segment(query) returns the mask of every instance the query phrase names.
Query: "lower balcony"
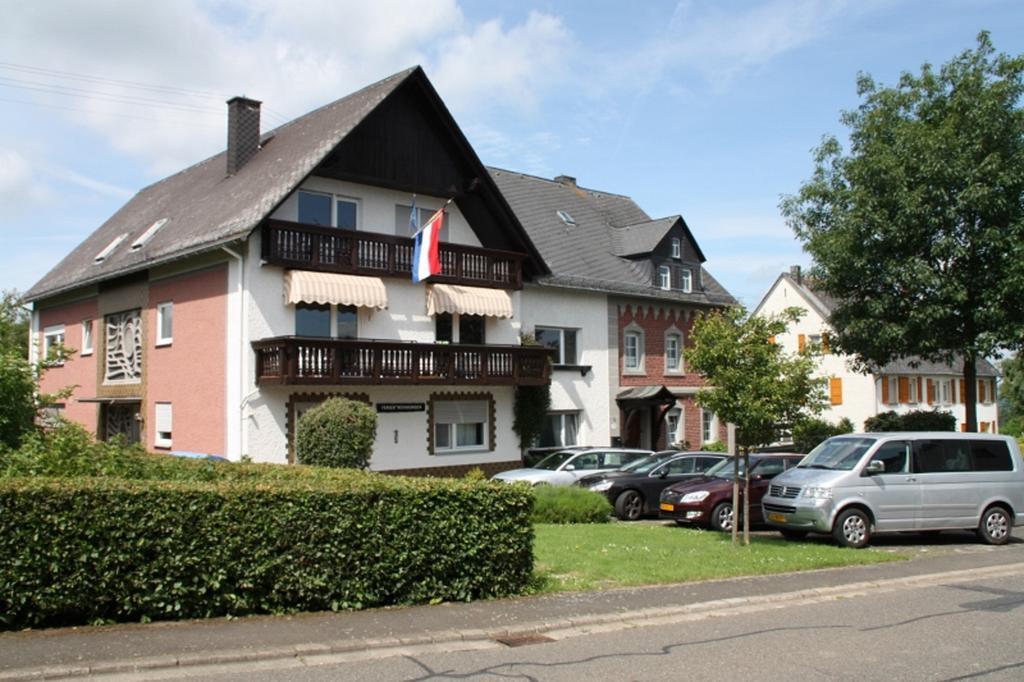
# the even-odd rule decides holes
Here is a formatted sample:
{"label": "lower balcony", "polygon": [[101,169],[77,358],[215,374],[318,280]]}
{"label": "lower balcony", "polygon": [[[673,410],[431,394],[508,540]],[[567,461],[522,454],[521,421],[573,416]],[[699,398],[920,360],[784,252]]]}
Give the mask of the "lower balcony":
{"label": "lower balcony", "polygon": [[335,339],[287,336],[260,340],[252,343],[256,358],[256,385],[374,385],[544,385],[550,383],[549,349],[535,346],[446,344],[360,339]]}

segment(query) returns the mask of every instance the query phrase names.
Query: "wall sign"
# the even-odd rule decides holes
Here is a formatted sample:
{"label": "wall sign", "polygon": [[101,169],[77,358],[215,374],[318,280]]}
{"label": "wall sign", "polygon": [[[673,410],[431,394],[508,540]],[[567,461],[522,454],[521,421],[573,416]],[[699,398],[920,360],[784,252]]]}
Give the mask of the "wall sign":
{"label": "wall sign", "polygon": [[416,412],[420,412],[425,411],[425,403],[376,403],[375,407],[378,413]]}

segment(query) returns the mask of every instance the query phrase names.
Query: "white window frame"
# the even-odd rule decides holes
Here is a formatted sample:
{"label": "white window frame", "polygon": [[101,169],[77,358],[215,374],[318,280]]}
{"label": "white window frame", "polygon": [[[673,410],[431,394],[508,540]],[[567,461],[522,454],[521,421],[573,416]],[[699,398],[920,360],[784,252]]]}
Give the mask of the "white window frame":
{"label": "white window frame", "polygon": [[952,390],[952,382],[948,379],[938,380],[939,387],[937,393],[937,402],[942,405],[949,405],[953,403]]}
{"label": "white window frame", "polygon": [[43,331],[42,348],[42,360],[48,366],[62,366],[64,362],[63,354],[58,355],[55,359],[50,360],[50,349],[54,346],[64,346],[66,342],[66,335],[65,324],[47,326]]}
{"label": "white window frame", "polygon": [[154,405],[154,447],[161,448],[172,448],[173,424],[173,414],[172,403],[168,402],[156,402]]}
{"label": "white window frame", "polygon": [[[541,325],[535,326],[535,336],[538,331],[555,332],[559,333],[559,340],[558,357],[554,360],[553,364],[558,365],[578,365],[580,360],[579,356],[580,352],[579,344],[579,330],[574,328],[564,328]],[[577,357],[570,362],[566,360],[565,353],[566,346],[565,342],[567,332],[571,332],[575,338],[575,346]]]}
{"label": "white window frame", "polygon": [[[664,348],[665,374],[682,374],[684,370],[682,349],[683,345],[683,338],[682,333],[673,327],[666,331]],[[670,365],[670,340],[675,340],[675,366]]]}
{"label": "white window frame", "polygon": [[[680,429],[683,423],[682,417],[683,413],[681,408],[677,406],[669,409],[666,415],[665,423],[666,425],[666,447],[671,448],[674,443],[681,442],[685,439],[680,438]],[[671,420],[675,420],[675,424],[674,428],[670,428]]]}
{"label": "white window frame", "polygon": [[659,268],[659,287],[663,290],[671,290],[671,270],[669,266],[665,265],[661,265]]}
{"label": "white window frame", "polygon": [[360,199],[346,195],[334,193],[334,192],[303,188],[299,188],[295,195],[295,202],[296,219],[298,216],[298,205],[300,193],[312,194],[330,197],[331,227],[338,228],[338,217],[337,204],[339,200],[355,204],[356,210],[356,224],[353,231],[360,231],[362,223],[362,208]]}
{"label": "white window frame", "polygon": [[[434,413],[431,417],[431,424],[434,454],[439,455],[489,451],[490,447],[490,423],[493,418],[491,411],[491,401],[486,399],[477,400],[434,400]],[[482,405],[484,412],[484,417],[482,421],[462,422],[439,421],[436,413],[441,403],[455,402],[473,405],[478,408]],[[461,446],[457,444],[458,428],[462,424],[481,424],[482,442]],[[449,447],[439,447],[437,440],[437,434],[439,427],[447,427]]]}
{"label": "white window frame", "polygon": [[80,356],[90,356],[94,351],[94,339],[93,326],[94,320],[88,319],[81,322],[82,347],[79,353]]}
{"label": "white window frame", "polygon": [[899,391],[898,376],[890,376],[885,379],[889,382],[889,402],[885,404],[894,405],[899,404]]}
{"label": "white window frame", "polygon": [[[552,447],[569,447],[577,445],[579,440],[579,431],[581,411],[575,410],[560,410],[548,412],[546,418],[558,418],[558,433],[557,438],[560,444]],[[575,437],[572,442],[567,442],[566,431],[566,418],[572,418],[575,422]]]}
{"label": "white window frame", "polygon": [[693,288],[693,274],[691,269],[687,268],[682,268],[680,271],[680,288],[685,293],[691,293]]}
{"label": "white window frame", "polygon": [[[644,332],[638,328],[628,328],[624,330],[623,339],[623,374],[644,374],[645,357],[644,350],[645,339]],[[636,348],[635,363],[630,365],[629,341],[631,337],[636,339]]]}
{"label": "white window frame", "polygon": [[[712,412],[707,410],[701,409],[701,433],[702,445],[719,441],[718,434],[718,417]],[[711,415],[710,421],[706,420],[706,415]]]}
{"label": "white window frame", "polygon": [[908,404],[916,404],[922,401],[918,395],[918,377],[913,375],[908,377]]}
{"label": "white window frame", "polygon": [[[159,347],[173,344],[173,301],[167,302],[159,303],[156,307],[156,340],[155,345]],[[170,310],[170,319],[171,331],[170,335],[164,336],[163,329],[165,316]]]}
{"label": "white window frame", "polygon": [[678,238],[672,238],[671,243],[671,257],[677,260],[681,259],[681,240]]}

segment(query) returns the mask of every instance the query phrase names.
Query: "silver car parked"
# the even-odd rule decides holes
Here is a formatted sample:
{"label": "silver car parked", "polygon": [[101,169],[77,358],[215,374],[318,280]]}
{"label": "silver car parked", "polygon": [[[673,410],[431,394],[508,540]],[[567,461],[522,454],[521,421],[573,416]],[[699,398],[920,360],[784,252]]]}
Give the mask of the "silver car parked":
{"label": "silver car parked", "polygon": [[775,478],[762,502],[766,522],[779,528],[786,538],[801,538],[809,532],[830,533],[841,546],[866,547],[873,533],[976,529],[980,538],[991,545],[1008,543],[1013,526],[1024,523],[1024,465],[1018,443],[1010,437],[988,434],[937,432],[851,434],[833,437],[820,444],[796,467]]}
{"label": "silver car parked", "polygon": [[497,474],[491,479],[509,482],[525,482],[535,485],[571,485],[583,476],[615,470],[635,460],[653,454],[649,450],[614,448],[591,448],[583,450],[563,450],[550,454],[532,467],[505,471]]}

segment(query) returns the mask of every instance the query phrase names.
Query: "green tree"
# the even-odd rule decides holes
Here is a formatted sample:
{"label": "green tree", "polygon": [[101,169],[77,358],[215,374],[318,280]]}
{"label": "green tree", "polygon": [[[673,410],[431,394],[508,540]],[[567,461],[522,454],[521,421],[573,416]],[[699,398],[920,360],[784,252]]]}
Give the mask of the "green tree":
{"label": "green tree", "polygon": [[[787,355],[772,338],[785,332],[788,323],[799,319],[801,310],[793,308],[778,316],[751,316],[741,307],[704,314],[696,320],[690,335],[691,344],[684,352],[689,366],[704,376],[709,386],[698,391],[696,402],[736,428],[736,443],[744,461],[743,527],[744,545],[749,543],[749,453],[752,449],[775,441],[781,432],[791,430],[796,423],[817,413],[823,408],[825,395],[824,380],[814,378],[815,349],[810,347],[795,355]],[[733,510],[739,509],[739,456],[734,461]],[[733,522],[733,540],[737,541],[739,523]]]}
{"label": "green tree", "polygon": [[17,448],[26,434],[34,430],[37,411],[35,373],[27,358],[20,356],[16,350],[4,348],[0,350],[0,450]]}
{"label": "green tree", "polygon": [[1024,287],[1024,199],[1024,58],[996,54],[987,32],[980,33],[974,50],[965,51],[937,70],[925,63],[918,75],[903,73],[896,87],[880,87],[867,74],[858,76],[859,108],[842,113],[842,123],[849,128],[849,153],[835,137],[827,136],[815,152],[815,173],[795,195],[782,198],[781,210],[815,263],[812,273],[819,287],[837,300],[830,321],[836,332],[833,346],[855,357],[863,368],[880,365],[901,357],[918,356],[938,362],[963,357],[968,430],[976,431],[976,358],[994,356],[999,349],[1020,348],[1024,340],[1024,311],[1019,294]]}
{"label": "green tree", "polygon": [[29,312],[23,307],[20,294],[14,290],[6,290],[0,293],[0,351],[9,350],[24,358],[28,358],[29,322]]}
{"label": "green tree", "polygon": [[1002,379],[1000,383],[999,426],[1001,432],[1019,437],[1024,431],[1024,355],[1019,353],[1012,357],[1004,359],[1000,364],[1002,375]]}

